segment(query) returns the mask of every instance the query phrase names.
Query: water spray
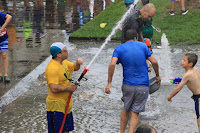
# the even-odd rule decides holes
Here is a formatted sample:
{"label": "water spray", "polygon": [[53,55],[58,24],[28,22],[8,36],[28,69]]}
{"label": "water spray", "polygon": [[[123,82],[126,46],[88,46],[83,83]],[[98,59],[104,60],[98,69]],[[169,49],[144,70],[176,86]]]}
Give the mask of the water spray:
{"label": "water spray", "polygon": [[88,66],[86,67],[84,67],[84,69],[81,75],[78,79],[79,80],[74,83],[77,83],[79,85],[82,78],[84,78],[84,76],[87,72],[88,70],[89,72],[89,68],[94,61],[100,53],[101,51],[105,46],[111,39],[111,37],[115,34],[116,30],[118,30],[120,26],[129,14],[131,11],[132,10],[136,7],[135,6],[138,2],[138,0],[135,0],[134,2],[130,7],[127,12],[123,15],[121,21],[120,19],[120,23],[119,23],[113,28],[111,33],[109,35],[105,40],[105,41],[101,46],[96,54],[90,62]]}
{"label": "water spray", "polygon": [[[88,70],[89,72],[89,68],[94,61],[100,53],[101,51],[105,46],[111,39],[111,38],[115,33],[115,31],[119,29],[120,25],[125,19],[131,11],[133,7],[134,10],[136,3],[137,5],[138,0],[135,0],[133,4],[130,6],[129,10],[125,13],[120,21],[121,22],[117,24],[112,30],[112,31],[109,35],[105,40],[105,41],[100,48],[89,64],[86,68],[85,66],[84,69],[82,73],[78,79],[77,81],[73,82],[73,80],[72,79],[68,79],[67,75],[65,73],[64,75],[70,82],[74,84],[79,86],[80,85],[80,81],[84,78],[85,80],[86,78],[85,79],[84,76],[87,72]],[[65,121],[67,114],[68,109],[70,100],[72,96],[72,93],[74,92],[70,92],[66,105],[65,113],[62,123],[59,133],[62,133]]]}

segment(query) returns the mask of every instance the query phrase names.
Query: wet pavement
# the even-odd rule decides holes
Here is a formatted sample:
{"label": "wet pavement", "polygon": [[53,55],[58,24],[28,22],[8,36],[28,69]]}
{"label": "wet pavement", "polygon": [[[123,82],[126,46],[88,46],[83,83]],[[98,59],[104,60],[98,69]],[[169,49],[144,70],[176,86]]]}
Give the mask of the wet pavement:
{"label": "wet pavement", "polygon": [[[120,131],[120,115],[123,104],[121,101],[121,95],[122,69],[120,65],[117,65],[113,80],[112,91],[110,95],[104,93],[104,89],[107,81],[107,69],[114,49],[119,43],[110,42],[102,51],[99,56],[90,67],[90,72],[89,70],[85,76],[89,79],[86,82],[82,81],[78,90],[73,94],[74,100],[73,113],[74,111],[75,131],[72,133],[115,133]],[[150,99],[147,103],[146,112],[140,114],[140,124],[149,124],[155,127],[159,133],[194,133],[198,130],[197,126],[193,100],[190,98],[192,94],[186,87],[174,98],[172,103],[167,101],[167,95],[178,85],[172,85],[168,80],[168,75],[171,77],[181,77],[184,72],[181,68],[180,63],[184,53],[193,51],[200,57],[200,48],[199,44],[194,46],[185,46],[169,47],[169,52],[162,48],[166,47],[161,45],[161,49],[154,48],[153,50],[155,58],[157,59],[160,64],[160,72],[163,79],[161,88],[156,92],[151,95]],[[48,93],[44,74],[40,74],[39,78],[34,82],[32,84],[24,94],[8,105],[3,107],[2,113],[0,115],[0,132],[14,132],[18,133],[25,132],[47,132],[46,109],[45,100]],[[95,55],[102,43],[100,42],[81,42],[87,45],[76,45],[65,41],[65,43],[68,47],[69,51],[69,60],[74,61],[80,57],[84,60],[84,64],[79,71],[74,73],[72,77],[77,80],[82,71],[84,66],[88,65],[89,63]],[[165,51],[167,55],[171,55],[168,62],[161,64],[164,58]],[[162,71],[169,65],[171,70],[166,71]],[[156,76],[154,72],[151,72],[150,77]],[[197,67],[200,67],[199,63],[197,63]]]}
{"label": "wet pavement", "polygon": [[[25,133],[30,132],[47,133],[46,108],[45,103],[48,91],[44,75],[44,70],[50,59],[48,49],[53,42],[60,41],[65,43],[69,50],[69,60],[74,62],[76,59],[81,57],[84,61],[84,64],[78,72],[74,72],[72,76],[74,79],[78,79],[84,67],[88,65],[99,49],[103,42],[81,41],[76,41],[75,44],[69,43],[66,35],[66,31],[72,32],[69,25],[65,23],[65,19],[61,22],[51,18],[61,17],[47,10],[45,14],[51,16],[41,20],[45,20],[44,27],[39,26],[38,30],[30,29],[30,24],[33,20],[33,13],[29,6],[33,7],[34,3],[30,1],[29,5],[25,2],[17,0],[16,5],[18,10],[15,12],[17,25],[11,24],[9,29],[14,33],[8,37],[11,37],[9,51],[9,72],[12,82],[6,85],[2,83],[0,85],[0,133]],[[104,93],[104,89],[107,81],[107,72],[114,48],[120,44],[115,42],[109,42],[99,55],[92,65],[86,75],[88,79],[86,82],[82,81],[80,87],[73,95],[74,104],[73,109],[74,115],[75,129],[72,133],[115,133],[120,131],[120,115],[123,104],[121,100],[122,67],[118,64],[114,75],[111,93],[110,95]],[[161,88],[156,92],[152,94],[147,104],[146,112],[140,114],[140,124],[149,124],[155,127],[159,133],[194,133],[198,131],[193,100],[190,98],[192,94],[186,87],[174,98],[172,103],[167,101],[167,95],[178,85],[173,85],[168,82],[169,77],[181,77],[185,71],[180,67],[180,62],[184,54],[188,52],[194,52],[200,57],[200,45],[188,46],[168,46],[165,39],[160,47],[155,46],[153,50],[154,54],[160,65],[160,74],[163,79]],[[57,6],[53,8],[51,6],[55,6],[55,0],[49,0],[45,5],[49,6],[45,9],[57,9]],[[156,76],[152,70],[150,77]],[[11,12],[10,5],[6,9]],[[28,10],[24,10],[24,5],[26,5]],[[200,63],[197,63],[197,67],[200,68]],[[83,45],[75,45],[77,44],[85,44]],[[79,20],[77,25],[80,25]],[[75,6],[68,6],[71,8]]]}

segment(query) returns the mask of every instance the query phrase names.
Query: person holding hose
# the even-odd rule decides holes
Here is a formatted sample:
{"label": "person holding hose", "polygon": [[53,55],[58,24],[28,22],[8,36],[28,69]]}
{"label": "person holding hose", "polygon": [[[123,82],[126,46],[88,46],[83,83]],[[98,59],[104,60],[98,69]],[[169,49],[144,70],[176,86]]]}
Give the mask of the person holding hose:
{"label": "person holding hose", "polygon": [[[46,99],[47,112],[48,128],[48,132],[51,133],[57,133],[60,131],[63,119],[64,119],[65,111],[69,95],[73,92],[77,89],[77,85],[74,85],[70,83],[70,79],[71,79],[70,75],[75,71],[79,70],[81,65],[83,64],[83,60],[79,59],[76,60],[76,63],[73,63],[67,60],[68,56],[68,51],[66,47],[63,43],[59,42],[56,42],[52,44],[50,48],[50,52],[52,56],[52,58],[45,71],[45,74],[48,86],[49,93]],[[62,131],[68,133],[74,130],[73,118],[72,109],[72,98],[73,97],[69,98],[69,104],[66,117]]]}

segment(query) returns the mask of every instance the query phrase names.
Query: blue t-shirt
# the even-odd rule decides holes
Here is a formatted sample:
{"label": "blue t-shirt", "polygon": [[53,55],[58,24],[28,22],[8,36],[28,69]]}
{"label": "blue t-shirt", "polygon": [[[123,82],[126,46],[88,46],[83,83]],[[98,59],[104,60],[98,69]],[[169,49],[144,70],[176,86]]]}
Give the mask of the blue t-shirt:
{"label": "blue t-shirt", "polygon": [[[7,14],[0,12],[0,27],[2,27],[2,26],[5,22],[5,18]],[[5,41],[8,37],[7,33],[2,37],[0,37],[0,42],[1,42]]]}
{"label": "blue t-shirt", "polygon": [[123,83],[128,84],[132,86],[149,86],[148,68],[147,66],[146,59],[148,59],[152,54],[152,53],[146,45],[146,44],[141,42],[135,41],[131,41],[122,44],[116,47],[113,53],[113,57],[119,58],[118,59],[117,64],[121,63],[123,67]]}

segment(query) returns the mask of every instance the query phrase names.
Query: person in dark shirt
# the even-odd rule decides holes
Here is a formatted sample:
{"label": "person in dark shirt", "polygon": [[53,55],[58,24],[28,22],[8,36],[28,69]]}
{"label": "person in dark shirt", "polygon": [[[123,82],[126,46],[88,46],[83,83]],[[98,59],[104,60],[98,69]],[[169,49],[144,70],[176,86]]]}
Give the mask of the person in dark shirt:
{"label": "person in dark shirt", "polygon": [[127,30],[132,29],[136,30],[138,34],[138,41],[140,41],[144,42],[143,36],[142,34],[142,30],[144,25],[146,21],[151,19],[156,13],[156,9],[154,5],[151,3],[149,3],[145,5],[141,10],[137,9],[135,12],[131,12],[127,17],[123,23],[122,33],[121,38],[121,43],[124,43],[125,41],[125,34]]}

